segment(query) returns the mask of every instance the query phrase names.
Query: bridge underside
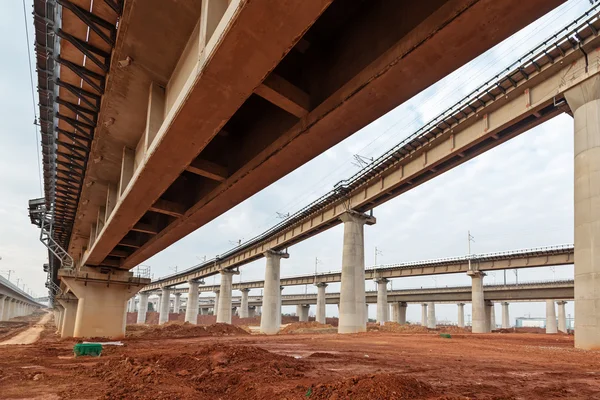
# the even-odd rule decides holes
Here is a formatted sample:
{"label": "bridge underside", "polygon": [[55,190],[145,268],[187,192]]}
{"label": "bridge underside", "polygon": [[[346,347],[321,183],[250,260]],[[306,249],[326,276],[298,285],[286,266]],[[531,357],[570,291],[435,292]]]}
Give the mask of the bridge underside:
{"label": "bridge underside", "polygon": [[143,2],[125,2],[91,153],[72,234],[68,251],[82,264],[129,269],[213,219],[373,121],[562,2],[558,0],[533,0],[528,2],[480,0],[429,0],[418,2],[327,0],[306,2],[282,1],[267,5],[260,2],[206,0],[202,2],[150,0]]}

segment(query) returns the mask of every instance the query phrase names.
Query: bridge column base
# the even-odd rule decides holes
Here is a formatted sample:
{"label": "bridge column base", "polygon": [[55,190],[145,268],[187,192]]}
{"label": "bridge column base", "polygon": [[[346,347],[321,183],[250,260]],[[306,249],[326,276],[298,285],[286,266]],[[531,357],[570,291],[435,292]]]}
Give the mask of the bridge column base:
{"label": "bridge column base", "polygon": [[75,296],[71,295],[62,295],[56,298],[56,299],[63,308],[61,321],[61,325],[58,327],[60,332],[61,338],[73,337],[77,311],[78,304],[78,300]]}
{"label": "bridge column base", "polygon": [[78,303],[73,336],[78,337],[103,337],[115,339],[123,338],[125,334],[126,314],[126,308],[127,300],[133,296],[146,285],[150,283],[150,279],[134,277],[131,272],[122,272],[105,274],[85,267],[80,270],[59,270],[59,276],[65,284],[75,295],[78,299]]}

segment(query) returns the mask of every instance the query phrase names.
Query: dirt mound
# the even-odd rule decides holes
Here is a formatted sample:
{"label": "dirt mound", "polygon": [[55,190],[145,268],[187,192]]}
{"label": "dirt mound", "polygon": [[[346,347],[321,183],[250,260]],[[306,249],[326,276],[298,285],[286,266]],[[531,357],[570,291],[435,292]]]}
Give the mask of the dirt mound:
{"label": "dirt mound", "polygon": [[407,333],[428,333],[434,331],[419,325],[404,324],[400,324],[395,322],[386,322],[385,325],[369,324],[367,328],[369,332],[370,331],[390,332]]}
{"label": "dirt mound", "polygon": [[309,333],[313,330],[328,329],[334,328],[332,325],[319,323],[315,321],[310,322],[298,322],[292,323],[288,325],[279,331],[280,334]]}
{"label": "dirt mound", "polygon": [[316,352],[309,355],[308,358],[338,358],[340,357],[336,354],[323,352]]}
{"label": "dirt mound", "polygon": [[103,381],[108,382],[111,388],[102,398],[112,399],[213,399],[225,396],[229,399],[248,399],[277,398],[272,391],[273,384],[284,380],[304,378],[303,372],[310,369],[304,361],[273,353],[257,347],[245,346],[233,346],[217,344],[203,347],[199,351],[175,355],[159,354],[142,358],[123,357],[111,360],[94,368],[94,376]]}
{"label": "dirt mound", "polygon": [[207,326],[199,326],[188,323],[174,322],[170,322],[163,325],[140,325],[132,330],[127,327],[127,332],[126,336],[129,338],[180,338],[189,337],[212,336],[243,335],[248,335],[248,332],[241,328],[232,325],[220,323]]}
{"label": "dirt mound", "polygon": [[443,326],[438,326],[437,330],[440,332],[445,333],[452,333],[456,334],[465,333],[471,333],[471,330],[468,328],[462,328],[457,326],[451,325],[446,325],[448,326],[441,325]]}
{"label": "dirt mound", "polygon": [[354,400],[387,399],[425,399],[436,394],[433,388],[428,384],[413,378],[409,378],[399,374],[380,374],[367,376],[354,377],[327,384],[321,384],[316,386],[306,393],[306,397],[310,399],[350,399]]}

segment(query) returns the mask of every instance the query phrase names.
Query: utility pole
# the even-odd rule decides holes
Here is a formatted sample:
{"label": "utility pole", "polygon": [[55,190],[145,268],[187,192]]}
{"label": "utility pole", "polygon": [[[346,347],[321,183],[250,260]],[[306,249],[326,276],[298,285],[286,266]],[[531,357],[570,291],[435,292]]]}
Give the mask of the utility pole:
{"label": "utility pole", "polygon": [[[5,270],[1,272],[9,273],[8,274],[8,279],[10,282],[11,273],[16,271],[12,270],[8,269],[10,270]],[[1,261],[1,256],[0,259]]]}
{"label": "utility pole", "polygon": [[471,258],[471,242],[474,242],[474,238],[470,233],[470,229],[468,232],[468,270],[471,271],[472,271]]}
{"label": "utility pole", "polygon": [[315,258],[315,275],[317,275],[318,264],[322,262],[316,257]]}

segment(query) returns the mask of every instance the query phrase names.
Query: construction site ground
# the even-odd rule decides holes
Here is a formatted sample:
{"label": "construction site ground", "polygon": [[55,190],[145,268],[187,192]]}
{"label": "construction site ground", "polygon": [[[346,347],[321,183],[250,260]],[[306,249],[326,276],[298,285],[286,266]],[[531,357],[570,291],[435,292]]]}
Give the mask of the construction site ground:
{"label": "construction site ground", "polygon": [[[290,333],[271,336],[248,334],[249,329],[226,325],[198,326],[171,322],[164,327],[144,325],[128,326],[128,335],[121,346],[105,346],[100,357],[73,357],[74,339],[58,339],[50,321],[35,344],[0,346],[0,399],[342,399],[486,399],[495,400],[600,399],[600,351],[581,351],[574,348],[573,336],[532,333],[469,334],[458,328],[447,328],[450,338],[440,336],[440,332],[413,326],[404,328],[392,325],[382,328],[372,326],[368,333],[345,335],[331,334],[331,328],[309,323],[287,329]],[[315,328],[318,333],[305,333]]]}

